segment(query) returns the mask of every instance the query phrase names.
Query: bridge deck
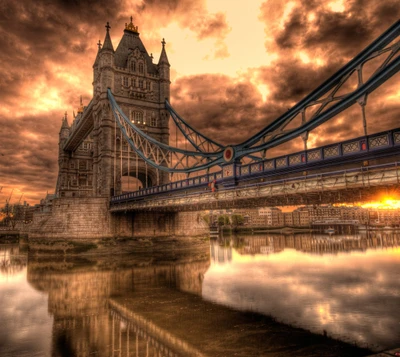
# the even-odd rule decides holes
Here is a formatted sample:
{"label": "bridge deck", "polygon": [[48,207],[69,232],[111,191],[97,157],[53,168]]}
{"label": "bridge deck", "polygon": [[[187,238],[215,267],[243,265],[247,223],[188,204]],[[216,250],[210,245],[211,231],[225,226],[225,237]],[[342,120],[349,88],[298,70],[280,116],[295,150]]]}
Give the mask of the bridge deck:
{"label": "bridge deck", "polygon": [[[400,150],[400,128],[365,137],[361,137],[339,143],[242,166],[227,165],[221,171],[124,194],[112,198],[110,208],[113,212],[127,210],[195,210],[240,207],[259,205],[293,205],[344,202],[355,202],[372,199],[382,187],[389,189],[399,184],[398,157]],[[219,188],[217,193],[211,193],[208,184],[215,180]],[[384,164],[370,164],[384,161]]]}

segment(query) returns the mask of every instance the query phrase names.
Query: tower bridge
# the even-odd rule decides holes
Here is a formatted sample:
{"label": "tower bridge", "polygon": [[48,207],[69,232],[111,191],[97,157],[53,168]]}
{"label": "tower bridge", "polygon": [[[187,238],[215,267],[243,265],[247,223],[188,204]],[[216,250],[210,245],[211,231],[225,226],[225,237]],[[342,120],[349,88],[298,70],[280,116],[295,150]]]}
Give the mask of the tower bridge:
{"label": "tower bridge", "polygon": [[[370,135],[367,114],[370,103],[369,95],[400,70],[400,20],[394,24],[342,68],[290,109],[253,136],[236,145],[226,145],[213,140],[197,130],[172,107],[170,96],[170,65],[166,51],[166,43],[163,38],[158,63],[148,53],[131,18],[126,25],[120,42],[115,50],[110,37],[110,27],[107,22],[103,45],[99,41],[97,54],[93,66],[93,98],[87,106],[81,105],[70,126],[66,114],[62,120],[59,140],[59,172],[51,216],[37,216],[31,231],[33,235],[54,234],[93,236],[147,233],[155,227],[165,233],[177,233],[177,227],[187,234],[193,234],[184,223],[199,217],[183,211],[196,211],[212,208],[333,202],[349,202],[372,199],[380,190],[398,189],[400,130],[395,128]],[[338,117],[345,110],[354,106],[360,113],[359,126],[363,132],[363,136],[317,148],[309,148],[308,135],[325,123]],[[278,157],[270,157],[271,149],[291,143],[300,137],[305,148],[301,151]],[[170,145],[170,121],[183,144]],[[73,211],[89,213],[87,217],[76,218]],[[147,227],[143,232],[139,229],[143,224]],[[217,186],[218,190],[211,190],[209,186]],[[164,214],[151,214],[156,211]]]}

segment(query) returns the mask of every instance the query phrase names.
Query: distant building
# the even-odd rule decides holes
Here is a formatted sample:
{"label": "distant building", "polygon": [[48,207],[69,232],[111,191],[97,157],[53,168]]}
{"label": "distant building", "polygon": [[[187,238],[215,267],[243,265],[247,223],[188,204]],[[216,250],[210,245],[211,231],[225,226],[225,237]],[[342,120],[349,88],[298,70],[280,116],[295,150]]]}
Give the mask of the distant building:
{"label": "distant building", "polygon": [[284,218],[283,214],[281,210],[275,207],[270,207],[266,208],[260,208],[258,209],[258,213],[260,217],[264,217],[264,224],[267,226],[283,226],[284,222]]}
{"label": "distant building", "polygon": [[376,212],[377,219],[376,222],[377,224],[390,225],[399,225],[400,223],[400,210],[396,209],[377,209]]}

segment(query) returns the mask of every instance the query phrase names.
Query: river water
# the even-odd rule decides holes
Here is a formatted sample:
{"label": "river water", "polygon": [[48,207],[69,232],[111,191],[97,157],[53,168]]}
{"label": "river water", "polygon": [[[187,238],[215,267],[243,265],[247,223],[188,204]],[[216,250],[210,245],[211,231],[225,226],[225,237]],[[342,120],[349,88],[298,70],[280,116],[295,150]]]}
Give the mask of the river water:
{"label": "river water", "polygon": [[361,235],[314,235],[308,234],[282,235],[276,234],[244,235],[230,235],[203,243],[192,252],[179,250],[125,255],[59,257],[30,255],[17,245],[0,245],[0,356],[234,356],[364,356],[376,352],[400,347],[400,237],[399,233],[382,231]]}

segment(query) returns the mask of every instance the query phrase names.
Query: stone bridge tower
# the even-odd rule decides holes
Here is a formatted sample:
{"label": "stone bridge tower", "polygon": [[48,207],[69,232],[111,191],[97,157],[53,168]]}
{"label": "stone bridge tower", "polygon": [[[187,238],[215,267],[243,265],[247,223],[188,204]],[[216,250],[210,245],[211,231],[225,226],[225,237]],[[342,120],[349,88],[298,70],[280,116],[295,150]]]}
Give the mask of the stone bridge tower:
{"label": "stone bridge tower", "polygon": [[165,99],[170,99],[170,67],[165,48],[165,40],[162,41],[161,55],[157,64],[153,62],[153,56],[149,55],[139,36],[138,27],[134,25],[131,18],[130,24],[125,24],[123,35],[115,51],[110,36],[110,27],[107,22],[104,44],[98,44],[99,49],[93,65],[93,98],[87,107],[81,106],[70,128],[66,118],[63,119],[60,133],[59,174],[56,192],[59,197],[102,197],[122,193],[128,177],[138,179],[140,188],[168,182],[168,174],[152,168],[136,156],[133,150],[129,148],[122,136],[113,116],[107,96],[107,89],[110,88],[117,102],[130,120],[142,130],[159,141],[168,144],[169,140],[169,115],[165,107]]}

